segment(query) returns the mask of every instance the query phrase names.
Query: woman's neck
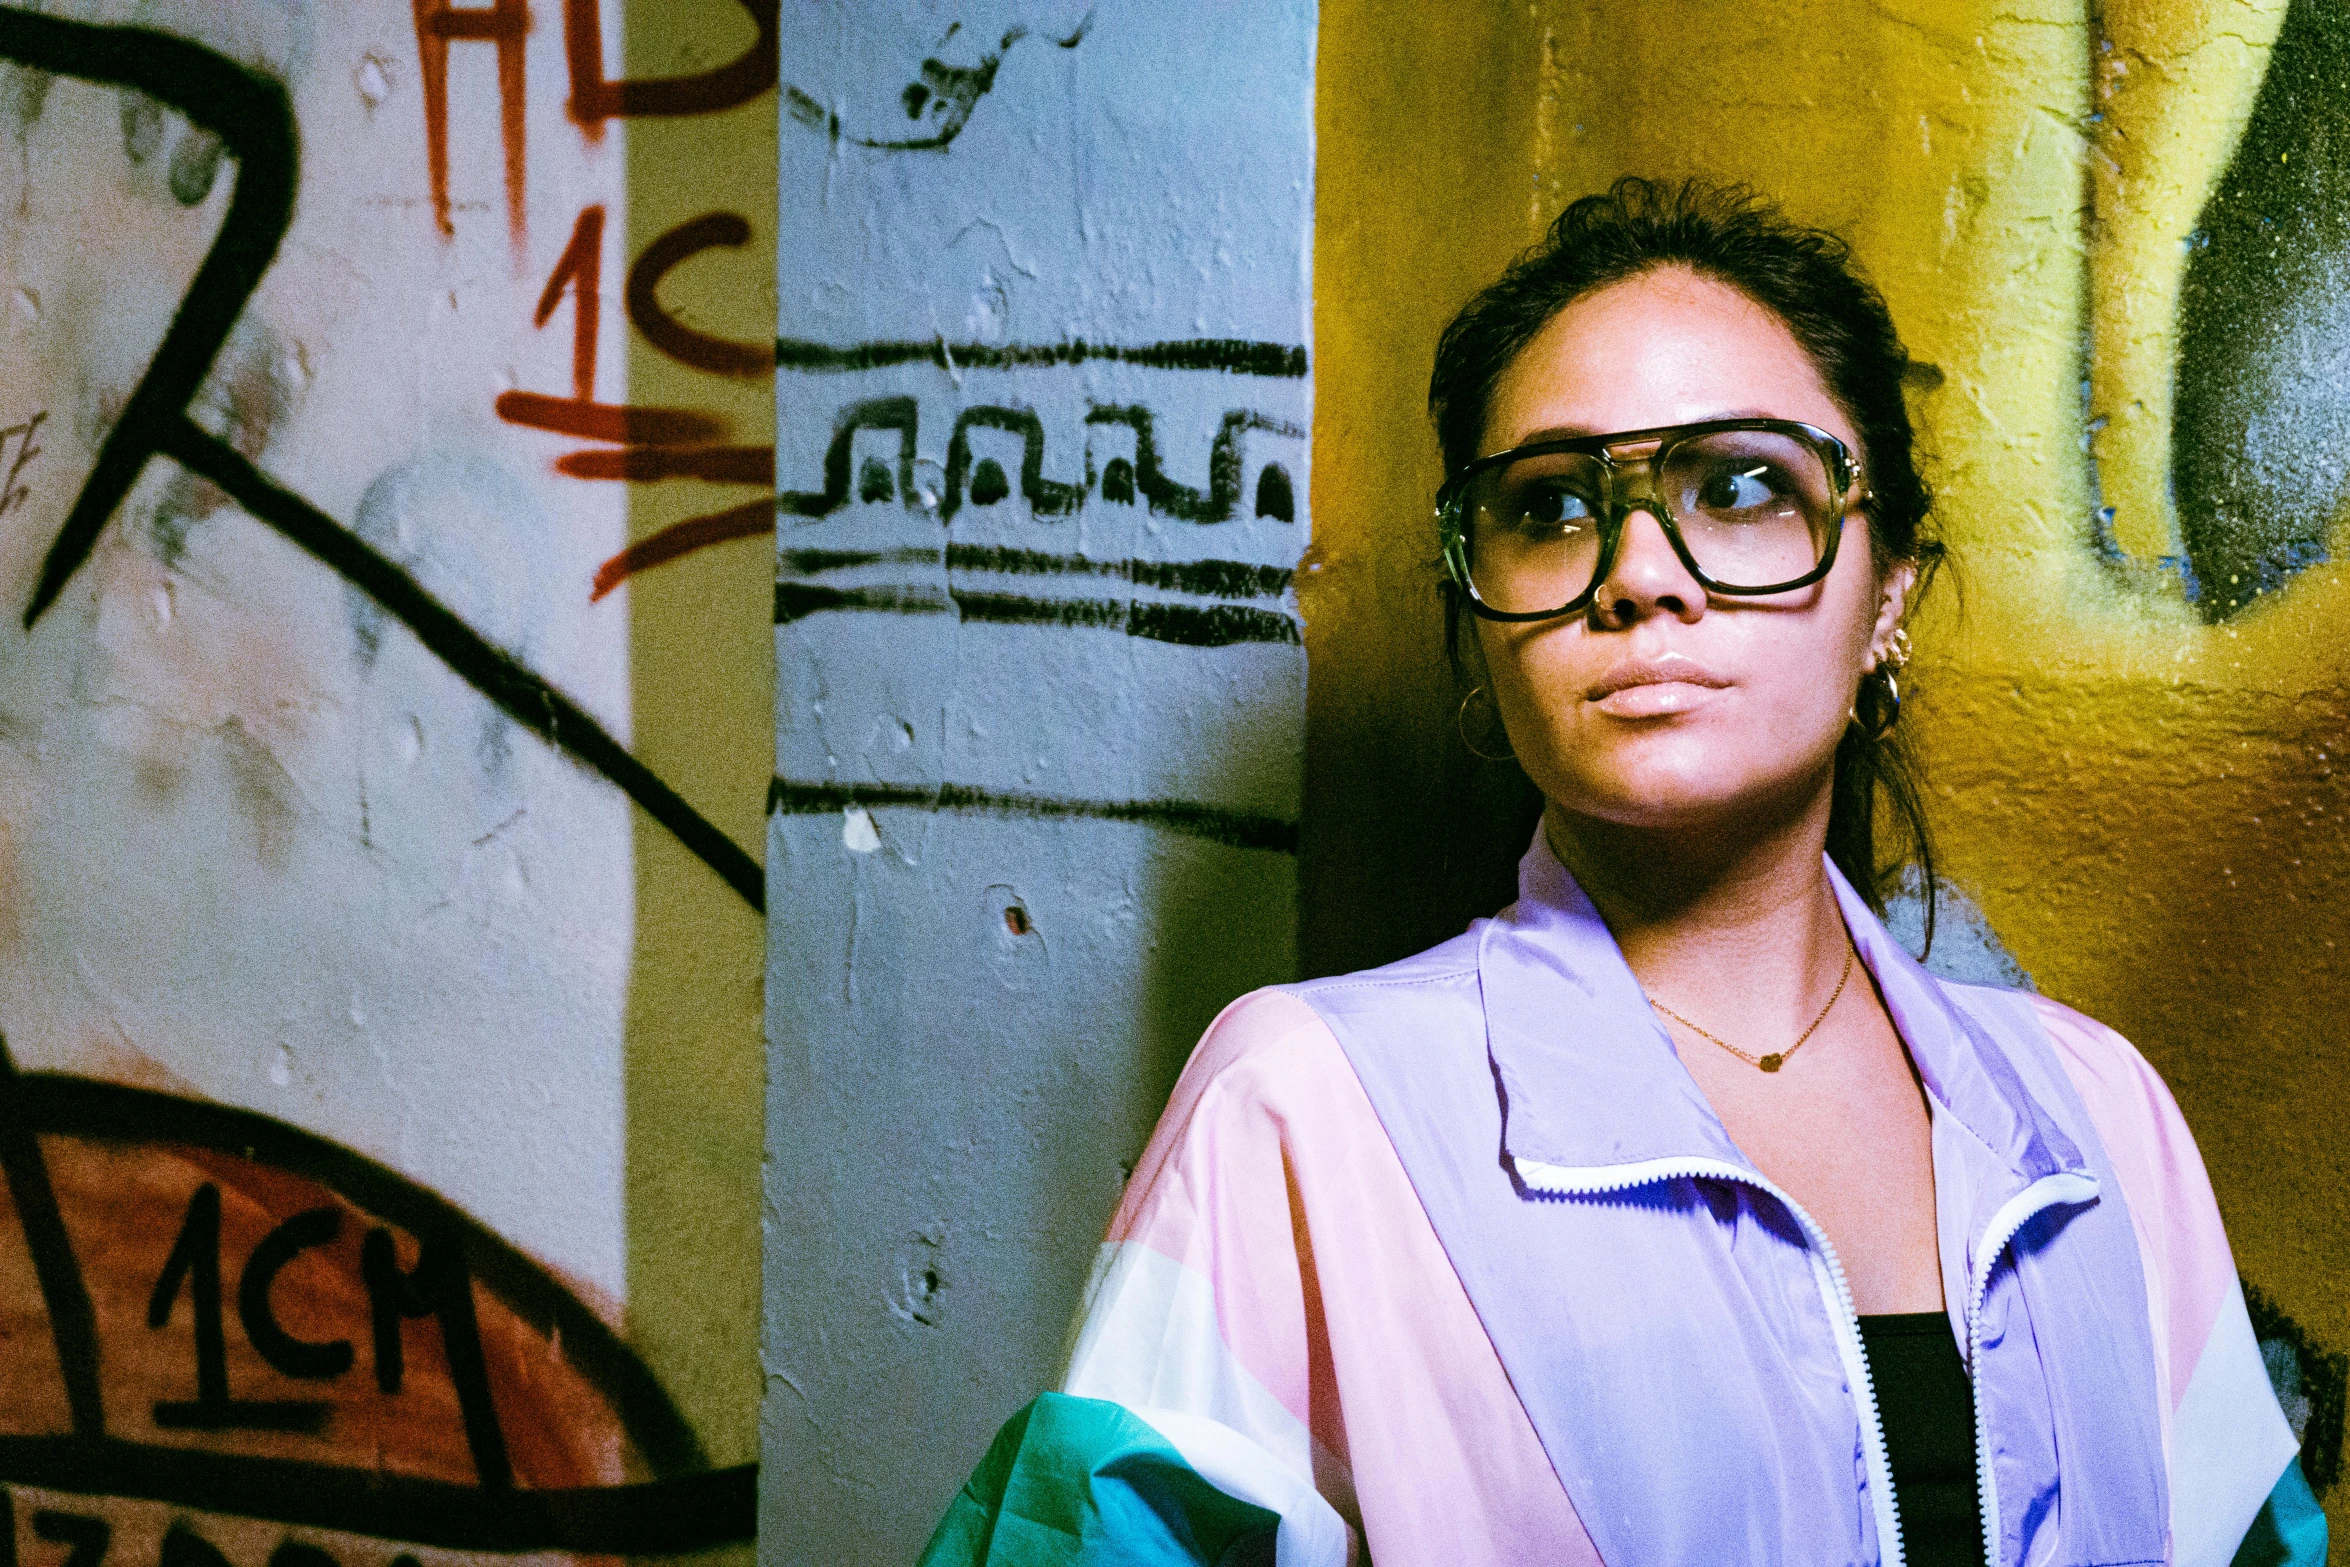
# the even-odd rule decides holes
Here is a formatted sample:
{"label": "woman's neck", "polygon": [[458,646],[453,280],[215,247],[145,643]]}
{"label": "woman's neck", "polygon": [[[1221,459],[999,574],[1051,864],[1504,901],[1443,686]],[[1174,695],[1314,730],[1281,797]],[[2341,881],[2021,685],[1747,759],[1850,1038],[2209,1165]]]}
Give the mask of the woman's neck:
{"label": "woman's neck", "polygon": [[1732,823],[1665,829],[1627,826],[1548,808],[1544,825],[1550,844],[1605,920],[1632,971],[1653,997],[1692,1017],[1742,1021],[1765,1036],[1806,1022],[1842,966],[1848,937],[1824,865],[1827,801],[1824,790],[1818,800],[1780,817],[1767,812]]}

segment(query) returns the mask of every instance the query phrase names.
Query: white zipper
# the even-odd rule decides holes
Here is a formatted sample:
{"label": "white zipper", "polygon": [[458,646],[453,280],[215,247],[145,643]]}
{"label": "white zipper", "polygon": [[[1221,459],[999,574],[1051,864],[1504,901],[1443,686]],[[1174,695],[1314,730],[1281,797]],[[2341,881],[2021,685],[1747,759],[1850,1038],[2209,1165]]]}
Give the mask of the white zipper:
{"label": "white zipper", "polygon": [[[1642,1161],[1598,1170],[1574,1169],[1521,1159],[1513,1161],[1520,1178],[1530,1190],[1557,1196],[1601,1195],[1676,1179],[1709,1177],[1743,1184],[1774,1197],[1796,1218],[1813,1246],[1813,1276],[1830,1314],[1837,1345],[1860,1418],[1883,1567],[1904,1567],[1900,1527],[1881,1418],[1859,1332],[1859,1320],[1845,1273],[1825,1232],[1785,1191],[1757,1173],[1722,1161],[1685,1157]],[[1979,1462],[1984,1448],[1978,1419],[1977,1443]]]}
{"label": "white zipper", "polygon": [[1968,1342],[1968,1371],[1974,1408],[1979,1507],[1984,1533],[1986,1567],[2000,1567],[2000,1526],[1983,1405],[1980,1371],[1980,1309],[1987,1295],[1991,1272],[2020,1228],[2046,1209],[2061,1203],[2080,1203],[2096,1199],[2100,1189],[2093,1177],[2066,1172],[2040,1178],[2001,1206],[1985,1229],[1983,1245],[1976,1249],[1965,1316]]}

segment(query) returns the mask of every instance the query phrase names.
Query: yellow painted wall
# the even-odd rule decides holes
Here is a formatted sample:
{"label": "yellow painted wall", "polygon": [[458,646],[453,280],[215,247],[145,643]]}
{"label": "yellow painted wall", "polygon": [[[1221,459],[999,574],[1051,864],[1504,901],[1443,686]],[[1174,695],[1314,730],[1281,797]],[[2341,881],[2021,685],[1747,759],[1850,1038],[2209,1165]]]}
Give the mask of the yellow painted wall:
{"label": "yellow painted wall", "polygon": [[[765,922],[674,838],[638,817],[635,947],[626,1023],[628,1275],[630,1336],[698,1430],[714,1463],[744,1463],[757,1457],[759,1226],[764,1067]],[[708,546],[630,579],[631,675],[635,749],[738,844],[762,853],[774,731],[771,534]],[[629,125],[625,246],[617,253],[631,259],[675,226],[717,211],[746,219],[749,240],[682,261],[658,290],[664,307],[701,333],[765,350],[775,334],[776,116],[772,93],[721,113]],[[627,330],[631,403],[694,408],[726,418],[729,443],[773,445],[772,375],[719,375],[658,354],[617,310],[611,330]],[[731,59],[755,34],[738,0],[629,0],[627,44],[631,77],[678,77]],[[639,541],[672,524],[763,499],[757,489],[688,480],[630,486],[629,537]]]}
{"label": "yellow painted wall", "polygon": [[[1916,354],[1946,378],[1919,406],[1940,521],[1959,564],[1924,612],[1910,722],[1922,738],[1945,866],[2041,988],[2130,1035],[2168,1079],[2200,1137],[2245,1277],[2327,1347],[2348,1347],[2350,1069],[2336,1021],[2350,1006],[2339,897],[2350,854],[2335,758],[2350,732],[2350,581],[2319,563],[2229,619],[2207,622],[2157,558],[2176,549],[2168,491],[2175,310],[2197,220],[2250,114],[2283,6],[2107,2],[2100,38],[2084,4],[1818,0],[1761,8],[1700,0],[1545,0],[1529,7],[1449,8],[1399,29],[1378,7],[1323,8],[1317,324],[1317,573],[1305,597],[1312,656],[1308,959],[1323,970],[1390,956],[1448,931],[1494,873],[1443,864],[1437,842],[1466,818],[1451,693],[1436,653],[1427,502],[1438,474],[1420,403],[1435,334],[1451,309],[1566,202],[1626,172],[1742,178],[1854,240]],[[2092,521],[2096,498],[2114,506],[2117,559],[2099,551]],[[2083,436],[2098,416],[2095,482]]]}

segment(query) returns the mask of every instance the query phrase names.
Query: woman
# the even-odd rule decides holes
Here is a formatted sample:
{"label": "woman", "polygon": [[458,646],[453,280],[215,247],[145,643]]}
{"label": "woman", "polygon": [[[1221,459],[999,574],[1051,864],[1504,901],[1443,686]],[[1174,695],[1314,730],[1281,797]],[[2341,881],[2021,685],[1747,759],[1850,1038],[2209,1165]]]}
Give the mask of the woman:
{"label": "woman", "polygon": [[1894,742],[1906,612],[1937,558],[1901,391],[1907,361],[1884,305],[1831,236],[1796,228],[1745,192],[1627,182],[1570,206],[1544,241],[1464,309],[1440,342],[1430,400],[1449,475],[1438,506],[1444,559],[1475,682],[1463,712],[1498,725],[1547,803],[1512,906],[1453,941],[1389,968],[1245,996],[1205,1036],[1129,1186],[1087,1294],[1065,1383],[1009,1424],[933,1540],[931,1562],[1213,1561],[1271,1536],[1282,1562],[2155,1562],[2322,1561],[2325,1535],[2253,1337],[2208,1182],[2172,1099],[2126,1041],[2052,1001],[1931,978],[1883,930],[1873,812],[1881,793],[1925,840]]}

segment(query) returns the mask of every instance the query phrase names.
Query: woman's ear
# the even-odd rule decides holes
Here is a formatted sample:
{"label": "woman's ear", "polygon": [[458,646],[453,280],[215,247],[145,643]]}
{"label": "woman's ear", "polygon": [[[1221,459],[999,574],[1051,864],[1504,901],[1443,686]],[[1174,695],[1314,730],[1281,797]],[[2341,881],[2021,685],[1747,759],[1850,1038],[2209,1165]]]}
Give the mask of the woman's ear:
{"label": "woman's ear", "polygon": [[1484,622],[1460,604],[1457,589],[1447,611],[1450,622],[1447,641],[1453,673],[1462,690],[1491,684],[1490,670],[1483,644]]}
{"label": "woman's ear", "polygon": [[1873,671],[1884,657],[1895,631],[1900,628],[1919,575],[1917,562],[1904,560],[1895,562],[1886,572],[1881,582],[1876,619],[1869,642],[1867,669]]}

